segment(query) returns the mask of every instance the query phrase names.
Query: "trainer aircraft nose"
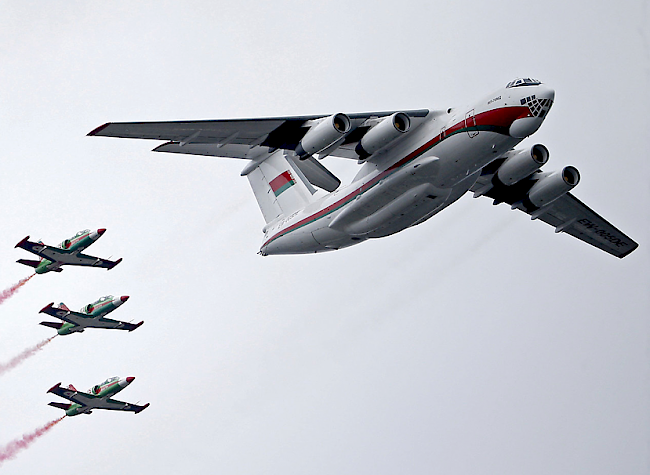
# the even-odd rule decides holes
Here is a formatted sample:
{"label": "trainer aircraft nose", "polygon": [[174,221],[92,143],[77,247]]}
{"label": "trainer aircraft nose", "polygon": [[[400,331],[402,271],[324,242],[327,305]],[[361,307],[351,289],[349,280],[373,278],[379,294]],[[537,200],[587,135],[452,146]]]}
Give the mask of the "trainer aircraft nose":
{"label": "trainer aircraft nose", "polygon": [[134,381],[135,377],[134,377],[130,376],[132,377],[127,377],[124,379],[119,381],[119,386],[124,387],[125,387]]}
{"label": "trainer aircraft nose", "polygon": [[89,236],[94,242],[96,240],[104,234],[106,230],[105,228],[101,228],[96,231],[91,232]]}
{"label": "trainer aircraft nose", "polygon": [[537,80],[528,78],[519,78],[507,84],[506,89],[509,90],[510,100],[528,109],[525,116],[514,121],[511,125],[509,131],[510,136],[517,138],[523,138],[532,134],[538,130],[553,104],[555,93],[553,89]]}

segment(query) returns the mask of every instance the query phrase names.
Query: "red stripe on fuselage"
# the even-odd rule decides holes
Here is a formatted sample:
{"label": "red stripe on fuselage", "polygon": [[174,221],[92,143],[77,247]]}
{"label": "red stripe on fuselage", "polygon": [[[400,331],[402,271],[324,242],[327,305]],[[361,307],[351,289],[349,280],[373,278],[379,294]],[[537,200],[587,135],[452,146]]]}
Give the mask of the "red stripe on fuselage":
{"label": "red stripe on fuselage", "polygon": [[[331,213],[349,202],[375,185],[381,180],[432,148],[446,138],[467,128],[464,119],[444,130],[444,137],[439,134],[406,156],[372,179],[333,204],[317,212],[278,232],[263,244],[262,249],[276,239],[294,230]],[[476,125],[471,124],[472,128],[479,126],[488,126],[509,128],[513,121],[529,115],[529,109],[525,106],[516,106],[489,110],[475,115]]]}

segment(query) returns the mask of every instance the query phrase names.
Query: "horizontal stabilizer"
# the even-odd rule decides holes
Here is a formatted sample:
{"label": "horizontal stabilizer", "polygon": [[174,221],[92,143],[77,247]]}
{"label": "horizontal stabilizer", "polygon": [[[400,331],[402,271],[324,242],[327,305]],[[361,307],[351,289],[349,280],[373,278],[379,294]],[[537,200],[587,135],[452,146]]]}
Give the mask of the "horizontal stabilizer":
{"label": "horizontal stabilizer", "polygon": [[63,326],[63,323],[59,322],[40,322],[40,325],[42,325],[53,328],[58,330],[59,329]]}
{"label": "horizontal stabilizer", "polygon": [[48,405],[59,408],[64,410],[68,410],[72,405],[71,403],[51,402]]}
{"label": "horizontal stabilizer", "polygon": [[144,322],[145,321],[142,321],[137,324],[133,325],[134,324],[128,324],[132,326],[128,327],[127,328],[127,329],[129,332],[134,330],[141,326]]}
{"label": "horizontal stabilizer", "polygon": [[16,261],[21,264],[26,265],[35,268],[40,264],[40,261],[34,260],[20,259]]}
{"label": "horizontal stabilizer", "polygon": [[107,268],[109,270],[110,270],[120,263],[122,260],[122,258],[119,258],[118,260],[110,264]]}

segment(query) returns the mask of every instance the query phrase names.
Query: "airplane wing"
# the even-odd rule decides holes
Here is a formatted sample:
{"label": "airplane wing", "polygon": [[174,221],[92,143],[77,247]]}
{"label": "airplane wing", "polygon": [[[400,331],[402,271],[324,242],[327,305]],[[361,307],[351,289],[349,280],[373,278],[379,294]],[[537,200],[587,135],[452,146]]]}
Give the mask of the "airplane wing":
{"label": "airplane wing", "polygon": [[92,316],[83,313],[66,310],[55,307],[50,303],[38,313],[45,313],[69,323],[79,326],[91,328],[120,329],[129,331],[133,331],[145,322],[134,324],[102,317],[97,319]]}
{"label": "airplane wing", "polygon": [[[237,158],[252,158],[253,149],[258,146],[294,150],[311,125],[308,122],[329,116],[321,115],[242,119],[158,122],[139,122],[107,123],[90,132],[88,136],[99,136],[161,140],[170,141],[154,149],[156,151]],[[345,142],[333,155],[347,156],[352,151],[350,158],[358,159],[353,148],[349,149],[346,144],[356,143],[369,127],[363,125],[366,120],[388,116],[398,111],[383,111],[348,114],[356,129],[347,136]],[[400,111],[412,118],[422,118],[427,116],[429,109]]]}
{"label": "airplane wing", "polygon": [[470,190],[476,192],[475,196],[486,196],[495,200],[494,205],[504,202],[528,214],[534,219],[538,219],[554,227],[556,233],[565,232],[591,245],[619,258],[625,257],[637,248],[638,244],[570,193],[566,193],[543,208],[528,208],[522,204],[522,200],[534,182],[523,180],[511,186],[496,184],[487,193],[482,193],[481,189],[491,182],[496,169],[485,172]]}
{"label": "airplane wing", "polygon": [[128,411],[136,413],[136,414],[147,408],[151,404],[140,405],[128,403],[108,398],[104,401],[102,401],[101,405],[97,405],[96,407],[102,409],[111,410]]}
{"label": "airplane wing", "polygon": [[110,269],[121,262],[121,258],[116,261],[112,261],[107,259],[102,259],[76,252],[45,245],[46,244],[29,242],[29,235],[14,247],[19,247],[48,260],[55,262],[60,262],[64,265],[86,266],[99,267]]}

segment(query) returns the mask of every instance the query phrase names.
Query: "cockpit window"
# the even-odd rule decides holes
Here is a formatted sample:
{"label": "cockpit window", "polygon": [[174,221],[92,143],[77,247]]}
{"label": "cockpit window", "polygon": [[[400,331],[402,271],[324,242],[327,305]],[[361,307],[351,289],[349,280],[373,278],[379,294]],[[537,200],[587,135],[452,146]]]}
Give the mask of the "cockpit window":
{"label": "cockpit window", "polygon": [[514,87],[525,86],[539,85],[542,84],[540,80],[529,78],[517,78],[506,85],[506,88],[510,88]]}
{"label": "cockpit window", "polygon": [[90,232],[90,230],[89,229],[85,229],[87,230],[80,231],[74,236],[77,237]]}

